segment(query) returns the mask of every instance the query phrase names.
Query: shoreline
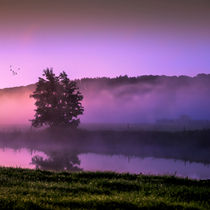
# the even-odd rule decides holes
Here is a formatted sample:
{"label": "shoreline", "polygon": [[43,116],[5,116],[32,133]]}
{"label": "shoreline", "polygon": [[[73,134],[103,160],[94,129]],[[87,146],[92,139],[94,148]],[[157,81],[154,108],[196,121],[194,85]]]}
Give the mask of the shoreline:
{"label": "shoreline", "polygon": [[13,209],[17,208],[22,209],[50,209],[54,208],[71,209],[138,209],[142,208],[151,209],[210,209],[209,195],[210,191],[210,180],[195,180],[179,178],[172,176],[156,176],[123,174],[108,172],[77,172],[73,173],[23,169],[5,168],[0,167],[0,178],[1,182],[0,189],[0,209]]}

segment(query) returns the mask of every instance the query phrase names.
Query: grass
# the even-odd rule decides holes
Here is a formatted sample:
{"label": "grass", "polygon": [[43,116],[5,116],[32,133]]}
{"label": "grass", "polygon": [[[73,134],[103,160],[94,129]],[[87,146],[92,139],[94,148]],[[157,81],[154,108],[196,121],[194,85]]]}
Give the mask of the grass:
{"label": "grass", "polygon": [[199,181],[186,179],[177,178],[172,176],[150,176],[140,175],[120,174],[108,172],[81,172],[75,173],[59,172],[55,172],[36,170],[23,169],[5,168],[0,168],[0,209],[210,209],[210,180],[203,180]]}

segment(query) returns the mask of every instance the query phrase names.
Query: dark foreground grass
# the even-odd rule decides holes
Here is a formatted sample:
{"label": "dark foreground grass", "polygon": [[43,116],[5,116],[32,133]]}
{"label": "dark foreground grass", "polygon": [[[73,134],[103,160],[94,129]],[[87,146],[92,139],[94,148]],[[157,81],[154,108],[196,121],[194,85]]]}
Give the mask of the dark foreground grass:
{"label": "dark foreground grass", "polygon": [[171,176],[150,176],[97,172],[98,173],[86,172],[72,173],[62,172],[58,173],[54,172],[35,170],[4,168],[0,168],[0,209],[210,209],[210,180],[202,181],[197,181],[193,180],[176,178]]}

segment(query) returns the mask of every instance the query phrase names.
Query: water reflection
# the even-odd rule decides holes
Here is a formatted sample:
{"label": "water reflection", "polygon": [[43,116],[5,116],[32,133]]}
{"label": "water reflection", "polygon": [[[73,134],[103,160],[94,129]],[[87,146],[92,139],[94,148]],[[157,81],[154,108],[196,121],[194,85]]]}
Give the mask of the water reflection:
{"label": "water reflection", "polygon": [[188,162],[180,160],[159,158],[149,157],[142,157],[144,158],[133,156],[129,157],[124,155],[110,155],[106,154],[86,153],[80,153],[70,150],[55,150],[35,151],[24,148],[20,149],[5,148],[0,150],[0,166],[43,169],[44,170],[69,171],[78,171],[82,170],[87,171],[110,171],[121,172],[149,174],[160,175],[174,175],[182,177],[187,177],[195,179],[210,179],[210,164],[197,163],[193,162]]}
{"label": "water reflection", "polygon": [[70,171],[80,171],[83,169],[79,168],[80,162],[80,161],[77,154],[70,152],[54,151],[50,151],[52,152],[46,152],[47,158],[41,157],[43,156],[37,155],[33,156],[32,159],[31,163],[34,165],[35,165],[36,169],[50,170],[63,171],[65,170]]}
{"label": "water reflection", "polygon": [[81,162],[81,166],[84,170],[93,171],[113,171],[123,173],[133,173],[137,174],[142,173],[142,174],[163,175],[173,175],[181,177],[186,177],[194,179],[210,179],[210,164],[197,163],[193,162],[179,160],[149,157],[142,158],[138,157],[128,157],[121,155],[107,155],[99,154],[90,153],[84,154],[79,155]]}
{"label": "water reflection", "polygon": [[39,151],[32,151],[28,149],[24,148],[19,149],[7,148],[0,148],[0,166],[3,167],[17,167],[33,169],[34,167],[31,163],[31,161],[32,157],[37,155],[39,156],[46,157],[44,153]]}

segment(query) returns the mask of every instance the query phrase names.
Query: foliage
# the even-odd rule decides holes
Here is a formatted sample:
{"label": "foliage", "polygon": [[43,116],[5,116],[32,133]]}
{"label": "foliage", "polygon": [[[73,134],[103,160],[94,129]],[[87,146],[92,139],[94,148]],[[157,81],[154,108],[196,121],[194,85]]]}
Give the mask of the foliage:
{"label": "foliage", "polygon": [[77,127],[80,121],[77,117],[82,114],[84,110],[82,106],[81,102],[83,98],[82,94],[80,93],[77,86],[75,82],[69,80],[67,74],[63,71],[58,77],[54,74],[52,69],[47,69],[42,73],[45,78],[40,78],[37,84],[36,89],[31,96],[36,100],[35,104],[37,108],[36,110],[35,117],[32,121],[32,125],[35,127],[40,127],[44,125],[48,125],[51,127],[70,127],[74,128]]}
{"label": "foliage", "polygon": [[120,174],[108,172],[86,172],[72,173],[62,172],[58,173],[46,171],[5,168],[0,168],[0,209],[210,209],[210,202],[209,198],[210,190],[210,181],[206,180],[200,181],[176,178],[172,176],[150,176],[140,175]]}

